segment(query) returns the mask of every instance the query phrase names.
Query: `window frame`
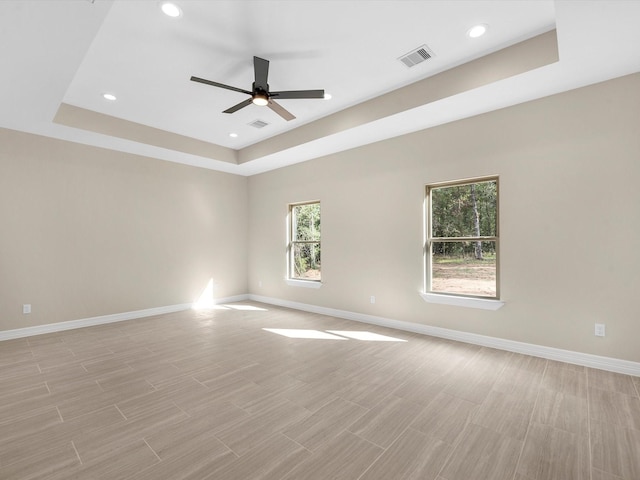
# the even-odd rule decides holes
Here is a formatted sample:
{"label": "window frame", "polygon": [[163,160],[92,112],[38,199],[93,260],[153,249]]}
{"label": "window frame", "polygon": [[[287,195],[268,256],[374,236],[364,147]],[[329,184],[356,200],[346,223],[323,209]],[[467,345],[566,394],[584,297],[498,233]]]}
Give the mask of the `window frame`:
{"label": "window frame", "polygon": [[[485,303],[501,301],[500,286],[500,188],[499,175],[486,176],[450,181],[427,184],[425,188],[425,199],[424,266],[425,270],[424,283],[424,296],[435,297],[453,297],[463,299],[481,300]],[[495,242],[496,270],[495,282],[496,292],[494,296],[473,295],[442,291],[434,291],[432,287],[433,247],[434,242],[473,242],[480,241]],[[449,237],[434,237],[432,230],[433,221],[432,200],[432,191],[439,188],[461,186],[489,182],[496,182],[496,227],[495,236]],[[459,304],[457,301],[449,304]],[[436,303],[449,303],[445,301]]]}
{"label": "window frame", "polygon": [[322,282],[322,270],[320,270],[320,279],[315,279],[301,278],[294,276],[295,270],[295,261],[294,257],[295,251],[295,246],[301,244],[318,244],[319,248],[321,245],[322,229],[320,229],[320,240],[295,240],[297,234],[294,230],[296,222],[294,220],[294,209],[299,206],[319,204],[320,208],[320,218],[322,218],[322,209],[320,200],[313,200],[302,202],[292,203],[288,205],[288,219],[287,264],[287,283],[292,286],[304,286],[318,288]]}

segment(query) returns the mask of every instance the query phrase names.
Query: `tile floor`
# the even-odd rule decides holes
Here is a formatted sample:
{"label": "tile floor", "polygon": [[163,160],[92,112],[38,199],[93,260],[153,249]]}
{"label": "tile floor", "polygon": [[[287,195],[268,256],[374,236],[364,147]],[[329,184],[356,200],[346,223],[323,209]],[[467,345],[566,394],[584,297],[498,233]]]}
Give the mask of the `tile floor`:
{"label": "tile floor", "polygon": [[338,319],[248,302],[200,312],[190,311],[15,340],[0,342],[0,479],[66,479],[207,480],[211,479],[338,480],[640,480],[640,382],[638,378]]}

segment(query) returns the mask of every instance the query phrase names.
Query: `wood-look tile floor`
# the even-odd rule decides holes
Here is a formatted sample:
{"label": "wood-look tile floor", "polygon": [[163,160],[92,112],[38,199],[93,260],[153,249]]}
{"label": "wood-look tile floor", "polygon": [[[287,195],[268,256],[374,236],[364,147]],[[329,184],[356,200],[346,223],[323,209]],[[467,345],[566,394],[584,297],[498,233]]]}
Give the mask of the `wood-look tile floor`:
{"label": "wood-look tile floor", "polygon": [[[0,479],[67,479],[206,480],[210,479],[339,480],[636,480],[640,479],[640,380],[632,377],[328,317],[248,302],[200,312],[190,311],[15,340],[0,342]],[[362,332],[379,335],[362,339]],[[285,329],[278,333],[264,329]]]}

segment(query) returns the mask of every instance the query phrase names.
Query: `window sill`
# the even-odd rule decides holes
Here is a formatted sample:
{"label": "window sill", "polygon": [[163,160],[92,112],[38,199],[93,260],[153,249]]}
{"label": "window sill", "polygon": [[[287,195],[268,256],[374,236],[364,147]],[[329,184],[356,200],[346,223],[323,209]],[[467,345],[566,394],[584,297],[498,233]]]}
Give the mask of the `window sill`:
{"label": "window sill", "polygon": [[319,281],[300,280],[296,279],[285,279],[287,285],[295,287],[299,287],[312,288],[319,289],[323,284]]}
{"label": "window sill", "polygon": [[440,304],[456,306],[489,310],[497,310],[504,306],[505,302],[498,300],[467,297],[462,297],[449,295],[430,293],[420,293],[421,296],[426,302]]}

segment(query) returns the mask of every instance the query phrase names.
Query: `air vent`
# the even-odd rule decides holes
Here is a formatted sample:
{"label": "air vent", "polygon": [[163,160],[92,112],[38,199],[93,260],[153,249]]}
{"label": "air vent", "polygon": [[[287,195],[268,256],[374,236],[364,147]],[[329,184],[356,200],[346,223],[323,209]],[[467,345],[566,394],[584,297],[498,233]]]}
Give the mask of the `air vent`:
{"label": "air vent", "polygon": [[264,121],[258,119],[251,122],[247,125],[253,126],[252,127],[260,129],[268,125],[268,123]]}
{"label": "air vent", "polygon": [[435,55],[431,49],[425,45],[424,45],[398,58],[406,67],[410,68],[427,60],[431,58]]}

